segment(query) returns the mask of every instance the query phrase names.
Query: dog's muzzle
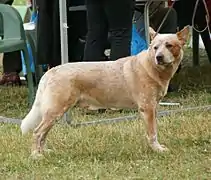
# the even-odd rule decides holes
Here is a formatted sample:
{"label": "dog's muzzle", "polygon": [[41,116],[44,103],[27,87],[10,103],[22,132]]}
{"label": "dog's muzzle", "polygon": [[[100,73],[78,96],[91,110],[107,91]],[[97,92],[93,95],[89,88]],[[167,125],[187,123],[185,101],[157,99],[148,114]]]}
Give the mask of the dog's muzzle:
{"label": "dog's muzzle", "polygon": [[164,55],[160,54],[156,56],[156,63],[160,65],[164,64]]}
{"label": "dog's muzzle", "polygon": [[165,59],[164,55],[160,54],[155,57],[156,59],[155,60],[157,65],[159,65],[168,66],[172,64],[172,62],[166,62]]}

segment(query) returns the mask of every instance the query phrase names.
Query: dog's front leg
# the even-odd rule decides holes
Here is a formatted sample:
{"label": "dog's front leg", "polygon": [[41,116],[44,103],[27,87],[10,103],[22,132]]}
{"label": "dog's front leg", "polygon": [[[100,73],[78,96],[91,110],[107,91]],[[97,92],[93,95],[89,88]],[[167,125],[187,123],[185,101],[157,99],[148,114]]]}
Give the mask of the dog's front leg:
{"label": "dog's front leg", "polygon": [[143,114],[147,131],[147,136],[149,144],[152,149],[156,151],[162,152],[168,150],[164,145],[160,145],[157,138],[157,128],[156,111],[156,107],[150,106],[150,107],[148,106],[147,108],[141,109]]}

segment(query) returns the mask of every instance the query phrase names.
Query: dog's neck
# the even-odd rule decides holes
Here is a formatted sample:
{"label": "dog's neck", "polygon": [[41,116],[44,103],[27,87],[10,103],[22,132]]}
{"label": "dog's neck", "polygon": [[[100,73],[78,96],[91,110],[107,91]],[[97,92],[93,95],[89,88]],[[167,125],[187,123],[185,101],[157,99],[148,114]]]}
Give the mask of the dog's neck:
{"label": "dog's neck", "polygon": [[[137,58],[140,59],[145,59],[141,61],[140,60],[140,65],[144,68],[150,78],[154,80],[156,82],[162,87],[163,91],[166,91],[168,87],[170,81],[175,72],[175,67],[178,66],[174,64],[164,67],[166,66],[157,66],[153,60],[154,60],[147,51],[146,53],[146,58]],[[139,54],[142,56],[144,55]]]}

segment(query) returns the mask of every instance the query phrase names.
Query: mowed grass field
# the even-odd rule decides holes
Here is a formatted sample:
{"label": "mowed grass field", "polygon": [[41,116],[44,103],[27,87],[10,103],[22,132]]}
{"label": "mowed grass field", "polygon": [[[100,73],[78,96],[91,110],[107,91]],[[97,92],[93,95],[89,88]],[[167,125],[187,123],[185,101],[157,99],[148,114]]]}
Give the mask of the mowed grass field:
{"label": "mowed grass field", "polygon": [[[75,128],[62,123],[55,125],[47,138],[48,147],[54,151],[49,154],[45,154],[45,158],[40,161],[34,161],[30,158],[31,132],[23,137],[18,125],[0,123],[0,180],[65,180],[157,180],[207,180],[211,179],[211,111],[205,110],[195,110],[170,115],[158,119],[158,135],[160,143],[164,144],[169,148],[169,152],[163,153],[154,153],[148,146],[146,141],[144,124],[142,119],[124,122]],[[211,105],[211,66],[208,61],[205,52],[201,51],[201,67],[191,67],[192,55],[189,50],[186,50],[182,71],[174,77],[173,82],[179,86],[179,92],[170,93],[165,97],[163,101],[170,102],[178,102],[182,105],[178,107],[159,106],[159,111],[207,105]],[[0,87],[0,116],[12,117],[21,119],[26,115],[29,110],[27,104],[27,89],[24,87]],[[75,107],[71,112],[74,123],[137,114],[137,111],[112,112],[88,114],[83,110]],[[19,4],[24,2],[19,0],[15,2]]]}

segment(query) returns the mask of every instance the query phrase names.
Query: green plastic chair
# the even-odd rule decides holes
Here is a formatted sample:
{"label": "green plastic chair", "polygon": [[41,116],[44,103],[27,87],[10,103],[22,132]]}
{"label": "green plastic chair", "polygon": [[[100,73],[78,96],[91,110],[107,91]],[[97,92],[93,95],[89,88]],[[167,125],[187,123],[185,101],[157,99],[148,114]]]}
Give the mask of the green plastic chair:
{"label": "green plastic chair", "polygon": [[0,4],[0,32],[4,34],[0,36],[0,53],[12,52],[15,51],[22,50],[24,56],[25,64],[26,64],[27,76],[29,95],[29,105],[31,106],[33,102],[35,95],[35,91],[33,83],[32,74],[29,63],[29,56],[26,43],[26,37],[25,32],[23,26],[23,22],[21,17],[17,10],[13,7],[8,5],[2,4]]}

